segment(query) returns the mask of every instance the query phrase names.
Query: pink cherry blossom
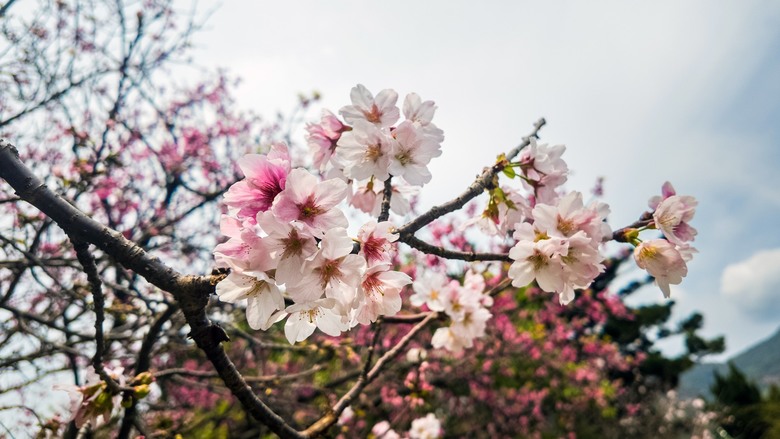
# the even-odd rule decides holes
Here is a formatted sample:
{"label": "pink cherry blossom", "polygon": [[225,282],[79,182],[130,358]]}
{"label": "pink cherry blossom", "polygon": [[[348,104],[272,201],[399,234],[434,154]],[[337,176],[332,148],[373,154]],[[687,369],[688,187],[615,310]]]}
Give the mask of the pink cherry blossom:
{"label": "pink cherry blossom", "polygon": [[[360,210],[373,216],[378,216],[381,210],[383,185],[374,180],[370,180],[365,183],[357,186],[350,202],[350,204]],[[393,196],[391,198],[390,211],[398,215],[405,215],[410,212],[411,208],[410,198],[414,197],[418,192],[418,188],[406,184],[402,179],[397,178],[393,180],[392,189]]]}
{"label": "pink cherry blossom", "polygon": [[371,432],[375,438],[380,439],[401,439],[400,435],[392,429],[390,423],[387,421],[382,421],[372,426]]}
{"label": "pink cherry blossom", "polygon": [[534,221],[534,227],[547,233],[551,236],[569,237],[580,231],[585,232],[593,241],[596,246],[606,239],[611,238],[611,229],[604,220],[609,213],[609,207],[604,203],[596,202],[587,207],[583,206],[582,193],[574,191],[561,198],[553,205],[539,203],[534,207],[532,214]]}
{"label": "pink cherry blossom", "polygon": [[337,300],[338,310],[344,318],[351,307],[356,295],[357,289],[366,266],[365,260],[359,255],[351,254],[353,243],[344,228],[334,228],[325,233],[321,243],[321,249],[312,260],[304,265],[299,282],[288,286],[288,291],[296,302],[306,302],[318,299],[324,293],[329,297]]}
{"label": "pink cherry blossom", "polygon": [[337,144],[344,130],[349,128],[344,126],[334,114],[328,110],[323,109],[320,123],[316,124],[308,124],[306,128],[307,132],[306,140],[314,155],[313,162],[315,167],[323,170],[333,155],[337,148]]}
{"label": "pink cherry blossom", "polygon": [[365,258],[369,266],[379,262],[389,263],[392,257],[393,243],[398,239],[398,235],[390,232],[394,229],[393,224],[388,221],[378,223],[374,220],[372,220],[362,226],[357,235],[357,239],[360,244],[360,250],[359,254]]}
{"label": "pink cherry blossom", "polygon": [[230,187],[224,196],[225,204],[233,208],[238,209],[237,214],[238,219],[253,221],[257,213],[270,209],[277,195],[284,190],[288,173],[290,172],[290,163],[286,148],[283,144],[276,144],[272,153],[268,155],[249,154],[238,160],[238,164],[246,178]]}
{"label": "pink cherry blossom", "polygon": [[534,191],[535,198],[539,202],[553,204],[557,196],[556,189],[567,181],[568,167],[561,157],[565,149],[565,145],[556,145],[551,147],[546,144],[538,145],[535,138],[530,138],[530,145],[521,152],[518,160],[521,165],[521,170],[525,177],[523,184]]}
{"label": "pink cherry blossom", "polygon": [[[235,234],[227,242],[219,244],[215,248],[214,253],[217,266],[228,268],[241,272],[248,270],[259,271],[266,271],[276,268],[275,261],[271,259],[269,252],[262,238],[257,235],[254,230],[247,228],[246,229],[232,230],[228,227],[229,233]],[[222,221],[232,227],[236,224],[226,219]],[[235,235],[236,231],[239,235]]]}
{"label": "pink cherry blossom", "polygon": [[293,169],[288,176],[286,188],[279,195],[271,209],[280,221],[292,221],[296,220],[306,225],[315,236],[321,237],[326,231],[336,227],[346,227],[348,222],[343,212],[336,207],[346,196],[348,188],[344,180],[334,179],[318,182],[316,177],[302,169]]}
{"label": "pink cherry blossom", "polygon": [[414,123],[428,137],[440,143],[444,140],[443,131],[434,125],[432,122],[436,107],[433,101],[422,101],[420,97],[415,93],[410,93],[405,98],[403,106],[403,112],[406,119]]}
{"label": "pink cherry blossom", "polygon": [[451,330],[457,337],[474,339],[484,336],[487,322],[493,315],[486,309],[478,306],[476,307],[470,307],[466,309],[461,319],[453,322],[450,328]]}
{"label": "pink cherry blossom", "polygon": [[437,141],[426,136],[415,128],[413,123],[406,121],[398,126],[393,132],[394,137],[399,142],[391,158],[389,169],[390,174],[397,176],[403,176],[406,181],[411,184],[421,186],[430,181],[431,175],[427,167],[431,159],[441,155],[440,145]]}
{"label": "pink cherry blossom", "polygon": [[354,125],[352,130],[343,134],[339,140],[334,160],[344,171],[344,175],[350,178],[362,180],[373,176],[381,182],[389,178],[388,169],[391,155],[397,148],[397,143],[395,139],[375,125],[364,121],[357,121]]}
{"label": "pink cherry blossom", "polygon": [[362,84],[359,84],[351,90],[350,94],[352,105],[342,107],[339,112],[349,124],[353,124],[359,121],[366,121],[381,127],[390,127],[400,118],[400,112],[396,105],[398,94],[394,91],[390,89],[383,90],[375,97]]}
{"label": "pink cherry blossom", "polygon": [[463,319],[466,313],[472,311],[480,306],[480,301],[481,295],[459,285],[458,281],[452,280],[443,291],[444,312],[454,321],[459,321]]}
{"label": "pink cherry blossom", "polygon": [[400,311],[402,303],[400,295],[401,289],[412,282],[411,278],[406,274],[389,270],[390,264],[378,264],[369,268],[364,275],[358,292],[356,312],[355,317],[358,323],[366,325],[375,321],[381,315],[394,315]]}
{"label": "pink cherry blossom", "polygon": [[654,196],[650,198],[648,204],[651,209],[655,210],[662,201],[672,196],[676,195],[676,191],[670,182],[666,181],[662,186],[662,196]]}
{"label": "pink cherry blossom", "polygon": [[279,284],[295,283],[300,279],[301,271],[305,262],[314,258],[318,249],[314,236],[298,221],[286,222],[281,222],[270,212],[260,212],[257,217],[257,223],[268,236],[263,240],[270,255],[276,262],[276,271],[275,278]]}
{"label": "pink cherry blossom", "polygon": [[[535,279],[543,291],[560,293],[564,290],[564,284],[565,268],[560,256],[566,254],[568,250],[568,245],[565,240],[557,239],[544,239],[534,240],[535,232],[530,224],[525,223],[520,225],[515,232],[515,237],[520,241],[509,251],[509,257],[515,261],[511,264],[508,274],[513,280],[512,284],[520,288],[527,285]],[[533,238],[528,239],[529,235]]]}
{"label": "pink cherry blossom", "polygon": [[697,233],[696,229],[690,226],[690,222],[693,218],[695,213],[695,209],[698,203],[693,196],[683,196],[673,195],[666,198],[658,204],[653,214],[654,224],[664,235],[670,242],[680,245],[694,240]]}
{"label": "pink cherry blossom", "polygon": [[637,264],[640,268],[644,269],[653,277],[666,298],[670,298],[670,285],[676,285],[681,283],[683,278],[687,275],[687,266],[685,261],[680,253],[674,244],[664,239],[653,239],[655,240],[645,241],[634,249],[634,257]]}
{"label": "pink cherry blossom", "polygon": [[414,281],[413,286],[414,294],[410,296],[411,305],[421,307],[424,303],[431,311],[444,311],[445,307],[445,289],[449,284],[449,280],[444,274],[428,271]]}
{"label": "pink cherry blossom", "polygon": [[602,263],[604,256],[599,252],[598,247],[593,245],[593,240],[586,236],[585,232],[580,231],[567,239],[567,253],[560,258],[564,264],[564,289],[559,292],[559,300],[562,305],[569,304],[574,298],[574,289],[586,289],[599,274],[603,272],[605,268]]}
{"label": "pink cherry blossom", "polygon": [[375,183],[374,179],[371,179],[360,185],[355,184],[355,191],[349,202],[349,204],[363,212],[374,215],[372,214],[376,208],[378,215],[380,208],[376,207],[381,205],[382,198],[380,194],[375,188],[375,186],[381,187],[381,185]]}
{"label": "pink cherry blossom", "polygon": [[431,342],[432,346],[436,349],[445,349],[453,353],[458,354],[462,352],[465,349],[471,348],[473,345],[473,338],[466,338],[458,336],[456,333],[452,331],[451,327],[442,327],[437,329],[432,337]]}

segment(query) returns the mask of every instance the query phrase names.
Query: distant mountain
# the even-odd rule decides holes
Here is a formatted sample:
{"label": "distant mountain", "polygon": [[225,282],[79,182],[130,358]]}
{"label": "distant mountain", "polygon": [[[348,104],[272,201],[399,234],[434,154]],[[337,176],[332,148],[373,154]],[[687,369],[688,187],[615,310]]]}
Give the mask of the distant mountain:
{"label": "distant mountain", "polygon": [[[756,382],[760,387],[765,388],[774,383],[780,385],[780,329],[777,333],[729,359],[750,379]],[[727,363],[704,363],[696,366],[681,376],[678,392],[681,398],[703,396],[710,397],[710,387],[714,380],[713,375],[716,370],[722,375],[728,374],[728,368]]]}

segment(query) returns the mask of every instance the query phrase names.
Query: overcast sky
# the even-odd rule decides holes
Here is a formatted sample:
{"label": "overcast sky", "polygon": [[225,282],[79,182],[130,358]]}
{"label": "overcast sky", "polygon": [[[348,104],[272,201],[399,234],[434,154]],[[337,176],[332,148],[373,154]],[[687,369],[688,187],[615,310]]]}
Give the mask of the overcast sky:
{"label": "overcast sky", "polygon": [[[243,78],[239,104],[269,117],[293,107],[297,93],[317,90],[324,94],[323,105],[334,110],[348,103],[349,89],[360,82],[374,92],[393,87],[402,96],[411,91],[437,103],[436,124],[446,132],[442,156],[432,163],[433,180],[423,190],[426,205],[444,201],[461,191],[481,168],[520,141],[540,115],[549,121],[542,133],[543,141],[568,145],[565,158],[574,172],[567,188],[588,192],[597,176],[606,177],[606,200],[612,207],[611,223],[615,228],[633,221],[666,179],[672,182],[680,194],[695,195],[701,202],[694,225],[700,231],[695,243],[699,251],[682,286],[672,289],[680,317],[698,309],[705,314],[705,335],[727,335],[728,356],[773,333],[780,324],[780,176],[780,2],[769,1],[544,2],[395,1],[391,2],[344,1],[338,2],[308,1],[280,2],[233,0],[217,9],[196,41],[195,62],[200,65],[225,68]],[[641,301],[662,301],[661,292],[653,288],[641,293]]]}

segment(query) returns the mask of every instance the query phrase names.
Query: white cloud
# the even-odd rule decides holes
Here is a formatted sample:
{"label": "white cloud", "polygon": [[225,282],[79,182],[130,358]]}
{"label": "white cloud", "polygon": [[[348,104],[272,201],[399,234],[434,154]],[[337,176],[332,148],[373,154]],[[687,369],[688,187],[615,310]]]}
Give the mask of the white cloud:
{"label": "white cloud", "polygon": [[757,317],[776,320],[780,312],[780,248],[776,249],[758,251],[748,259],[729,265],[724,269],[721,280],[721,293],[738,307],[752,316]]}

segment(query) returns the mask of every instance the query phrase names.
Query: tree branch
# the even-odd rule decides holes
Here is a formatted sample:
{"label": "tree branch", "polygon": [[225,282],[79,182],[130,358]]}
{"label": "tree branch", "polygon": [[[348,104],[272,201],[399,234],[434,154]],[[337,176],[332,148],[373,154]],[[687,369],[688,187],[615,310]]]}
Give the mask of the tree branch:
{"label": "tree branch", "polygon": [[190,335],[211,362],[228,388],[254,418],[268,426],[273,432],[284,438],[297,438],[302,436],[257,397],[225,353],[221,343],[229,339],[224,330],[210,321],[205,311],[209,295],[214,294],[215,284],[210,276],[181,275],[157,258],[151,256],[142,249],[119,233],[104,226],[83,213],[61,196],[53,192],[20,161],[18,151],[4,139],[0,139],[0,176],[12,186],[19,197],[38,208],[60,226],[70,237],[91,243],[129,269],[139,274],[152,284],[172,294],[180,306],[191,329]]}
{"label": "tree branch", "polygon": [[107,385],[109,390],[114,394],[119,394],[122,390],[120,386],[106,371],[103,364],[103,356],[105,349],[105,343],[103,331],[104,313],[105,302],[102,290],[102,285],[94,259],[89,252],[89,244],[79,240],[71,238],[72,243],[78,259],[87,275],[88,280],[93,297],[96,318],[95,323],[95,333],[96,349],[92,360],[92,364],[96,372]]}
{"label": "tree branch", "polygon": [[317,436],[321,434],[336,422],[341,414],[364,389],[369,384],[379,375],[389,361],[399,354],[413,339],[422,330],[431,322],[440,316],[438,312],[432,312],[415,326],[392,348],[385,353],[376,363],[367,374],[361,375],[351,389],[333,406],[332,410],[302,432],[302,436],[308,438]]}
{"label": "tree branch", "polygon": [[399,241],[405,243],[411,247],[423,252],[423,253],[430,254],[449,259],[469,261],[503,261],[510,262],[511,260],[507,254],[499,253],[485,253],[467,252],[453,251],[429,244],[412,235],[402,235]]}
{"label": "tree branch", "polygon": [[[506,163],[502,162],[498,162],[489,168],[486,168],[482,173],[462,194],[450,201],[432,208],[415,219],[398,229],[398,232],[402,240],[408,236],[412,236],[416,232],[423,227],[438,218],[448,213],[454,212],[462,207],[469,201],[479,195],[487,188],[491,185],[495,176],[504,169]],[[533,131],[516,147],[506,154],[506,158],[510,160],[517,156],[522,149],[529,145],[531,138],[538,138],[538,132],[545,125],[546,121],[543,117],[535,123]]]}

